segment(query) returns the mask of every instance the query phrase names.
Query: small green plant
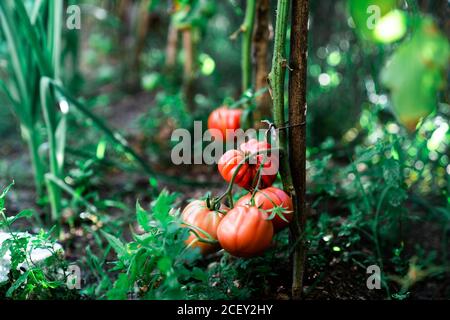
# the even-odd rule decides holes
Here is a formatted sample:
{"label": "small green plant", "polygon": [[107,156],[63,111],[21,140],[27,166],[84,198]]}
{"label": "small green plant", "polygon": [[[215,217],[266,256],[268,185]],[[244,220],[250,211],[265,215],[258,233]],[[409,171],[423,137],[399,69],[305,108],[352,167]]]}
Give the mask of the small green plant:
{"label": "small green plant", "polygon": [[191,279],[201,272],[193,267],[193,263],[199,255],[195,251],[187,250],[184,241],[187,237],[187,228],[181,228],[181,222],[178,217],[178,213],[171,210],[175,197],[164,190],[152,204],[150,214],[137,203],[137,222],[145,233],[139,234],[133,232],[133,241],[126,244],[111,234],[103,233],[108,242],[116,253],[118,258],[112,271],[120,271],[119,275],[112,288],[107,294],[107,299],[126,299],[131,297],[149,299],[181,299],[189,297],[185,284],[187,280]]}
{"label": "small green plant", "polygon": [[52,236],[52,230],[47,232],[42,230],[35,236],[25,233],[21,233],[13,231],[12,225],[20,220],[29,218],[33,215],[33,211],[27,210],[21,212],[14,216],[6,217],[5,198],[11,186],[4,190],[0,196],[0,230],[5,230],[7,233],[0,233],[0,239],[3,240],[0,244],[0,298],[13,299],[76,299],[78,295],[76,290],[68,290],[67,281],[69,275],[67,272],[68,264],[64,259],[61,247],[56,242]]}

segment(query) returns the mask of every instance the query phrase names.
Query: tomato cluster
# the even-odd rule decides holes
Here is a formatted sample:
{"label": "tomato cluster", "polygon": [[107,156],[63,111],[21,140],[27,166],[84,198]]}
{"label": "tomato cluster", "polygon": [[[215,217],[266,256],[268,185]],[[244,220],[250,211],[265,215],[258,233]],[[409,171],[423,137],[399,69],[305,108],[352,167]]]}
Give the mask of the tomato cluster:
{"label": "tomato cluster", "polygon": [[277,170],[273,171],[274,166],[278,166],[278,159],[270,154],[271,144],[253,139],[241,145],[239,150],[231,150],[224,154],[219,161],[218,169],[223,178],[232,186],[232,182],[250,191],[238,200],[234,208],[230,209],[220,203],[223,196],[218,199],[209,199],[205,201],[196,200],[191,203],[183,210],[182,215],[186,227],[190,228],[191,233],[186,242],[188,246],[199,248],[204,255],[222,248],[234,256],[243,257],[250,257],[261,254],[270,247],[275,233],[287,227],[292,219],[293,204],[289,195],[282,190],[272,186],[277,174]]}
{"label": "tomato cluster", "polygon": [[[276,153],[268,142],[252,139],[240,145],[238,149],[230,150],[221,157],[218,163],[218,170],[221,175],[229,184],[227,192],[219,198],[209,198],[205,201],[197,200],[190,203],[182,212],[182,216],[185,227],[190,228],[190,234],[185,243],[190,247],[198,248],[202,254],[209,254],[221,248],[233,255],[239,257],[251,257],[261,254],[271,246],[274,234],[287,227],[293,218],[293,205],[292,200],[288,194],[282,190],[272,186],[277,176],[279,161]],[[229,108],[224,106],[212,112],[208,120],[208,128],[214,138],[223,141],[231,139],[231,135],[241,127],[242,110]],[[232,191],[233,183],[249,191],[246,195],[240,198],[234,206],[230,199],[231,209],[220,203],[225,196],[232,198]]]}
{"label": "tomato cluster", "polygon": [[186,242],[188,246],[200,249],[201,254],[208,254],[222,248],[234,256],[243,257],[251,257],[262,253],[271,246],[273,235],[287,226],[292,219],[292,213],[293,207],[291,198],[282,190],[274,187],[270,187],[253,193],[249,193],[238,200],[235,207],[231,210],[221,203],[219,209],[214,209],[214,204],[208,207],[205,201],[196,200],[192,202],[183,210],[182,215],[185,225],[192,231]]}

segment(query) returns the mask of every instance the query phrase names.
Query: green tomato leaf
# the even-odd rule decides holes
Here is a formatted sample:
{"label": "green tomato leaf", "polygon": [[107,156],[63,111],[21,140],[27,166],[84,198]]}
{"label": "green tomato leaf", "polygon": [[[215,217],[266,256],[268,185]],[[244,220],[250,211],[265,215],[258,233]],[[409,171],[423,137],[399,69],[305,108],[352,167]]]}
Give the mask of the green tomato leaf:
{"label": "green tomato leaf", "polygon": [[125,245],[116,237],[112,235],[105,232],[106,231],[101,230],[102,235],[103,235],[108,242],[116,253],[118,255],[119,259],[121,259],[126,256],[127,256],[127,249]]}
{"label": "green tomato leaf", "polygon": [[381,80],[384,85],[391,90],[392,106],[393,112],[400,123],[413,132],[419,123],[436,109],[438,101],[438,91],[443,88],[445,81],[445,70],[448,66],[448,62],[450,57],[450,46],[448,40],[443,36],[430,18],[417,18],[415,31],[409,40],[400,45],[394,54],[383,69],[381,75]]}
{"label": "green tomato leaf", "polygon": [[151,228],[150,229],[149,222],[150,222],[149,215],[141,206],[139,202],[136,203],[136,208],[137,220],[138,224],[147,232],[149,232]]}

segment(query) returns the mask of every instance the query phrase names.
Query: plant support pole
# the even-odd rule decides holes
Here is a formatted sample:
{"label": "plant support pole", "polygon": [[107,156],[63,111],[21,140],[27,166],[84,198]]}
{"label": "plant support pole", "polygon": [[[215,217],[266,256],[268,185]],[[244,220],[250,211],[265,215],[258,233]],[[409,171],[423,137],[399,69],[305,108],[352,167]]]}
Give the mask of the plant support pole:
{"label": "plant support pole", "polygon": [[305,268],[307,246],[304,236],[306,224],[307,209],[306,194],[306,126],[307,104],[306,98],[307,86],[307,52],[308,30],[308,0],[293,1],[292,11],[290,48],[291,46],[289,65],[291,69],[289,80],[289,122],[290,126],[289,135],[289,141],[290,169],[293,174],[292,179],[295,191],[293,195],[294,211],[294,220],[291,229],[293,243],[297,244],[294,250],[293,261],[293,271],[292,298],[296,300],[302,297],[303,279]]}

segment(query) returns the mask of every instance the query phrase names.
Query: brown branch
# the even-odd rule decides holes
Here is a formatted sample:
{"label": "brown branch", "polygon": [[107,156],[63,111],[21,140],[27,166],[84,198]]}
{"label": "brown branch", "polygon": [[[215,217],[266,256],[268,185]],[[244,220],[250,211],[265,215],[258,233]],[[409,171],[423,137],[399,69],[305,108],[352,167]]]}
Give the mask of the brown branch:
{"label": "brown branch", "polygon": [[[291,229],[293,243],[298,243],[294,251],[293,264],[293,274],[292,295],[293,299],[300,299],[302,295],[303,279],[305,268],[307,246],[304,236],[307,212],[306,191],[306,125],[292,126],[289,131],[289,141],[290,167],[292,174],[292,180],[295,192],[293,194],[295,211],[294,216],[294,222]],[[291,32],[291,49],[289,65],[291,69],[289,83],[289,122],[292,124],[299,124],[306,123],[306,99],[307,85],[306,81],[307,69],[308,14],[308,0],[293,1],[292,11]]]}
{"label": "brown branch", "polygon": [[[269,72],[268,57],[269,51],[270,29],[270,0],[261,0],[256,2],[256,24],[253,39],[254,56],[255,66],[255,93],[268,86],[267,85],[267,79]],[[255,111],[254,116],[255,124],[256,126],[260,125],[262,119],[271,119],[272,112],[271,111],[271,98],[269,92],[267,92],[256,98],[257,109]]]}
{"label": "brown branch", "polygon": [[175,67],[176,63],[177,52],[178,42],[178,31],[176,27],[173,22],[171,22],[169,27],[168,34],[166,50],[166,68],[170,70],[171,70]]}
{"label": "brown branch", "polygon": [[193,112],[195,108],[194,98],[195,94],[195,80],[196,66],[195,47],[195,43],[194,34],[195,30],[192,28],[187,28],[182,31],[182,35],[184,54],[184,72],[183,87],[184,97],[189,110]]}
{"label": "brown branch", "polygon": [[135,42],[134,59],[133,64],[134,74],[138,79],[140,74],[141,68],[141,63],[140,58],[143,51],[145,47],[146,39],[149,31],[150,17],[149,11],[148,9],[151,3],[151,0],[145,0],[140,3],[139,10],[137,18],[137,23],[136,32],[137,34]]}

